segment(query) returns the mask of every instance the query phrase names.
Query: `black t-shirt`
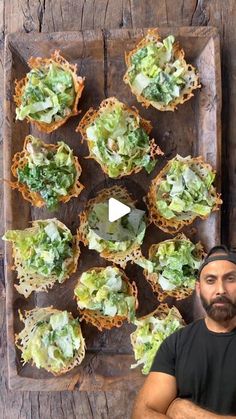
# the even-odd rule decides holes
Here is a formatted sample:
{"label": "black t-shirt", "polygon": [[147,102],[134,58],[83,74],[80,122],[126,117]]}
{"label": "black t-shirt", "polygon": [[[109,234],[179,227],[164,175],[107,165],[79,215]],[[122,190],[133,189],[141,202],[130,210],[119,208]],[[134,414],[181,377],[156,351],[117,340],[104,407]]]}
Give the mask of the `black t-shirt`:
{"label": "black t-shirt", "polygon": [[236,415],[236,328],[232,331],[228,333],[218,333],[210,331],[207,327],[203,318],[190,324],[169,336],[161,345],[155,357],[151,370],[152,371],[167,373],[176,377],[178,393],[178,397],[188,399],[203,408],[214,412],[215,413],[227,415]]}

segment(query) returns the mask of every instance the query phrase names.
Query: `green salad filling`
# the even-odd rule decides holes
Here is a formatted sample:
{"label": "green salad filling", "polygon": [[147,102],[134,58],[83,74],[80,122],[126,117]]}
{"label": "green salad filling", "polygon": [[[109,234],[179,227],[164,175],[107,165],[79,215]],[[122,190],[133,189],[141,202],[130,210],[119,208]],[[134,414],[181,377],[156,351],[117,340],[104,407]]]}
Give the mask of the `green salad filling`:
{"label": "green salad filling", "polygon": [[131,368],[134,368],[142,364],[143,364],[142,373],[146,375],[150,371],[155,355],[161,344],[168,336],[182,327],[181,321],[175,316],[173,309],[170,309],[168,315],[163,319],[153,316],[138,320],[134,321],[137,328],[131,335],[131,340],[134,352],[134,357],[137,362],[131,365]]}
{"label": "green salad filling", "polygon": [[58,142],[58,148],[52,151],[44,146],[43,142],[31,135],[30,141],[27,145],[27,150],[28,154],[26,155],[27,161],[23,168],[18,168],[17,173],[19,182],[27,185],[30,191],[39,193],[45,202],[48,209],[53,210],[57,208],[60,197],[68,195],[69,190],[72,188],[76,180],[76,169],[72,150],[63,142]]}
{"label": "green salad filling", "polygon": [[132,211],[128,214],[113,222],[108,222],[108,202],[95,204],[89,213],[88,220],[88,228],[87,239],[89,243],[89,249],[93,249],[99,252],[101,252],[105,250],[111,252],[122,252],[130,249],[135,244],[142,244],[146,229],[145,214],[143,211]]}
{"label": "green salad filling", "polygon": [[193,215],[204,216],[208,216],[211,212],[216,202],[216,196],[212,185],[216,174],[206,165],[192,162],[189,158],[190,157],[182,158],[179,156],[173,160],[169,169],[164,178],[159,184],[156,193],[156,205],[159,213],[166,219],[176,219],[187,220]]}
{"label": "green salad filling", "polygon": [[27,116],[37,121],[48,124],[62,120],[70,114],[75,100],[75,91],[73,78],[71,72],[63,68],[55,62],[52,62],[33,69],[27,74],[27,81],[21,99],[21,103],[20,107],[16,109],[16,118],[23,121]]}
{"label": "green salad filling", "polygon": [[128,75],[130,83],[138,94],[144,96],[148,101],[160,102],[166,105],[181,96],[181,92],[190,81],[191,77],[195,76],[194,70],[189,70],[184,60],[176,59],[174,55],[173,47],[175,40],[174,36],[170,35],[161,42],[159,41],[151,41],[145,46],[137,50],[131,57],[131,66],[128,70]]}
{"label": "green salad filling", "polygon": [[155,249],[150,260],[143,260],[137,263],[146,269],[150,273],[154,272],[158,274],[158,282],[163,290],[167,291],[183,287],[194,289],[198,270],[202,262],[203,256],[200,244],[193,244],[190,240],[178,239],[173,241],[169,240],[165,241],[155,246]]}
{"label": "green salad filling", "polygon": [[3,237],[3,239],[13,242],[15,250],[25,272],[30,273],[36,273],[45,277],[53,275],[57,276],[58,282],[63,282],[67,273],[68,267],[67,265],[68,259],[73,257],[73,248],[72,250],[73,237],[69,229],[58,226],[55,219],[41,221],[34,222],[36,227],[23,230],[8,230]]}
{"label": "green salad filling", "polygon": [[[68,366],[76,355],[83,344],[82,340],[83,340],[78,319],[70,319],[67,311],[51,314],[48,320],[38,321],[29,336],[29,338],[22,352],[22,357],[25,363],[31,360],[34,362],[37,368],[42,368],[49,369],[56,373]],[[18,336],[21,340],[22,331]]]}
{"label": "green salad filling", "polygon": [[150,153],[150,148],[149,137],[141,125],[140,117],[135,115],[123,106],[122,102],[116,101],[114,106],[105,108],[86,130],[86,134],[89,141],[90,154],[106,169],[109,177],[114,178],[119,176],[128,174],[133,170],[139,168],[145,168],[149,174],[154,168],[157,161],[151,158]]}
{"label": "green salad filling", "polygon": [[122,274],[118,268],[109,266],[100,270],[91,270],[83,273],[79,283],[75,289],[75,294],[77,298],[78,307],[82,309],[98,310],[102,315],[114,317],[115,316],[126,316],[129,320],[133,321],[135,317],[135,297],[129,294],[128,285],[124,279],[122,279]]}

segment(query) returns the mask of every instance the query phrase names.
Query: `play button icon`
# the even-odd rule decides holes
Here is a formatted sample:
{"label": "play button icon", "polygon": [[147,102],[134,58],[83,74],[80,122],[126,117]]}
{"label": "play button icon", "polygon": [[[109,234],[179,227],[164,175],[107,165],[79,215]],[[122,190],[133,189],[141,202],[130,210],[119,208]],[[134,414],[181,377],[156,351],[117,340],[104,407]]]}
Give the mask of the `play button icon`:
{"label": "play button icon", "polygon": [[114,198],[110,198],[108,202],[108,216],[109,222],[113,222],[118,220],[131,212],[131,208],[123,203]]}
{"label": "play button icon", "polygon": [[[90,194],[87,206],[87,212],[86,216],[89,229],[93,234],[88,233],[90,242],[90,246],[93,246],[93,240],[97,240],[96,236],[103,240],[102,241],[99,245],[104,247],[103,239],[110,242],[110,248],[112,249],[116,242],[130,242],[140,240],[141,234],[145,234],[146,226],[146,215],[144,203],[140,202],[143,195],[143,191],[136,183],[128,181],[119,183],[118,181],[107,184],[108,180],[105,184],[103,183],[96,186]],[[126,182],[134,192],[129,193],[126,187]],[[136,205],[142,207],[137,209]]]}

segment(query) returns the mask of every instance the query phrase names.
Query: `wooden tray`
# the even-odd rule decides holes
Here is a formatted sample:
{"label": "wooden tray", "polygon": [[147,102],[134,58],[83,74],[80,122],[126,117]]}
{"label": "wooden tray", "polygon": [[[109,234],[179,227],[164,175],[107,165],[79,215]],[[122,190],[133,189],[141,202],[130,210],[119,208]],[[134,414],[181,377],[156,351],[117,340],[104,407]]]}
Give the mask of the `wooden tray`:
{"label": "wooden tray", "polygon": [[[80,197],[72,200],[54,213],[31,207],[17,191],[12,191],[5,182],[5,229],[27,228],[31,220],[56,216],[75,233],[79,221],[78,216],[94,188],[101,184],[108,185],[118,183],[109,181],[95,161],[82,158],[88,154],[86,144],[82,145],[80,135],[75,132],[75,128],[81,118],[90,106],[97,107],[104,98],[113,95],[130,105],[135,105],[144,117],[151,120],[153,127],[152,135],[165,153],[165,158],[161,158],[151,175],[147,175],[144,171],[121,181],[139,202],[146,192],[151,180],[169,159],[177,153],[186,156],[190,154],[194,156],[201,155],[217,170],[217,188],[220,189],[221,139],[221,126],[220,122],[221,102],[220,61],[219,39],[216,29],[207,27],[193,28],[160,28],[160,35],[174,34],[186,52],[187,61],[196,65],[199,71],[202,87],[190,101],[180,106],[176,112],[159,112],[154,109],[146,110],[140,106],[122,80],[125,71],[124,52],[131,49],[137,40],[142,37],[147,29],[125,30],[71,32],[47,34],[12,34],[7,37],[5,53],[5,93],[4,178],[10,179],[11,160],[14,153],[21,150],[25,136],[31,133],[50,143],[63,139],[73,148],[80,161],[83,170],[81,181],[86,187]],[[57,285],[47,293],[34,293],[27,299],[17,293],[13,285],[16,278],[16,273],[11,271],[12,257],[11,245],[6,244],[5,260],[7,292],[7,330],[9,370],[9,387],[15,390],[63,390],[75,388],[88,391],[101,390],[134,389],[142,383],[144,378],[139,369],[130,370],[130,364],[134,362],[129,335],[135,328],[131,325],[125,324],[119,329],[115,329],[101,333],[92,326],[81,324],[86,341],[87,349],[86,356],[81,366],[63,376],[55,378],[50,374],[29,365],[22,366],[19,353],[14,344],[14,334],[23,328],[23,324],[19,321],[18,309],[24,310],[53,304],[56,308],[69,310],[76,316],[76,305],[73,299],[73,291],[78,275],[90,267],[108,265],[95,251],[89,251],[81,246],[82,252],[77,272],[63,284]],[[79,105],[82,110],[80,115],[69,120],[65,125],[50,135],[40,133],[28,123],[15,121],[15,106],[13,102],[14,80],[22,78],[28,70],[27,61],[30,56],[48,56],[58,48],[68,61],[78,64],[78,74],[86,77],[86,87]],[[198,221],[183,231],[194,241],[201,239],[207,249],[220,241],[220,212],[215,212],[207,221]],[[128,276],[136,281],[139,292],[139,308],[138,315],[144,315],[155,309],[158,304],[143,276],[141,268],[128,264],[126,271]],[[189,322],[202,314],[197,300],[192,297],[177,304],[185,320]],[[148,228],[143,249],[145,255],[150,245],[169,237],[153,225]]]}

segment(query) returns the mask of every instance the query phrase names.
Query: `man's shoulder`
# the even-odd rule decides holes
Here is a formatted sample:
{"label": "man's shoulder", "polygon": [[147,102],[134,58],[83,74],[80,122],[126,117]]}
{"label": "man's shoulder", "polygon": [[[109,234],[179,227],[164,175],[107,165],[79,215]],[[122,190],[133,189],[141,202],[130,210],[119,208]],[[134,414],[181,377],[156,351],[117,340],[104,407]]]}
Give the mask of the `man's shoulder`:
{"label": "man's shoulder", "polygon": [[205,318],[201,318],[199,319],[198,319],[188,324],[182,328],[180,330],[185,333],[189,333],[191,330],[195,330],[201,327],[205,320],[203,319]]}
{"label": "man's shoulder", "polygon": [[183,327],[176,331],[167,338],[168,342],[173,344],[177,343],[179,341],[185,341],[185,339],[189,339],[190,335],[196,334],[197,332],[201,330],[204,319],[198,319]]}

